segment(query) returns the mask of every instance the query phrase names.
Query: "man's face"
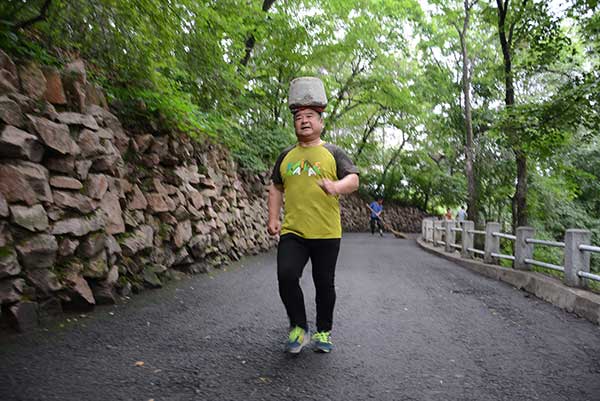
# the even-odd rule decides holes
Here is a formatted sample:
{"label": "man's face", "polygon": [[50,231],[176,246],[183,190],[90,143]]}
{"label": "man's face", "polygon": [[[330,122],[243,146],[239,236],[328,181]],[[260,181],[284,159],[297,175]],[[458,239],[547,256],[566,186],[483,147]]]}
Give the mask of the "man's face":
{"label": "man's face", "polygon": [[323,120],[317,111],[308,108],[300,110],[294,114],[294,124],[297,137],[300,142],[308,142],[319,138],[323,127]]}

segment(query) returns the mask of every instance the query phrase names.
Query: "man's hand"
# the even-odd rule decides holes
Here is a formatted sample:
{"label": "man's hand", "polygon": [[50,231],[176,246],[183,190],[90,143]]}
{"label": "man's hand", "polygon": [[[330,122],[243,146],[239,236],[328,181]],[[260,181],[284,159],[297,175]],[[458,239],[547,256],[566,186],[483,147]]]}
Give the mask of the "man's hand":
{"label": "man's hand", "polygon": [[281,224],[279,220],[273,220],[275,221],[270,221],[269,220],[267,229],[269,234],[273,236],[278,235],[281,229]]}
{"label": "man's hand", "polygon": [[317,181],[317,183],[321,188],[323,191],[329,195],[338,195],[338,191],[337,189],[336,182],[332,181],[328,179],[324,179]]}

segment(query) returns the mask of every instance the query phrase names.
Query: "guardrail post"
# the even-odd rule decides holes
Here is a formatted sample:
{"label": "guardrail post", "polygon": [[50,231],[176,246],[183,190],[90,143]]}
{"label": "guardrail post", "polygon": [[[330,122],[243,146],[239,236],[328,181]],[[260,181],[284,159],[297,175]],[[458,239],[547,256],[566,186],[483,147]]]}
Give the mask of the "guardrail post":
{"label": "guardrail post", "polygon": [[459,223],[462,227],[462,233],[461,237],[462,239],[462,243],[461,256],[464,258],[471,258],[472,256],[470,251],[468,251],[469,248],[473,248],[474,244],[474,234],[469,232],[470,230],[474,230],[474,222],[466,220]]}
{"label": "guardrail post", "polygon": [[426,239],[430,242],[433,242],[434,232],[434,220],[430,219],[428,222],[428,239]]}
{"label": "guardrail post", "polygon": [[453,252],[454,250],[452,244],[455,244],[455,231],[451,230],[455,227],[455,221],[453,220],[446,220],[444,221],[445,231],[445,251],[448,252]]}
{"label": "guardrail post", "polygon": [[587,230],[577,229],[567,229],[565,236],[564,280],[566,285],[576,287],[585,287],[585,281],[580,278],[577,273],[580,271],[589,272],[590,264],[590,253],[579,250],[579,246],[583,244],[589,245],[591,238],[591,232]]}
{"label": "guardrail post", "polygon": [[422,221],[422,229],[421,236],[422,234],[422,239],[426,241],[426,221],[428,220],[424,219]]}
{"label": "guardrail post", "polygon": [[484,258],[484,262],[489,263],[498,264],[498,258],[492,256],[491,253],[499,253],[500,249],[500,237],[494,236],[493,233],[496,232],[500,232],[501,228],[500,223],[494,222],[487,222],[485,230],[486,234],[485,235]]}
{"label": "guardrail post", "polygon": [[527,239],[534,237],[535,231],[534,227],[524,226],[516,228],[516,236],[514,252],[515,259],[513,265],[514,268],[524,270],[530,270],[530,265],[525,263],[525,259],[533,259],[533,255],[534,245],[527,243]]}
{"label": "guardrail post", "polygon": [[441,230],[437,230],[439,225],[437,221],[433,221],[433,245],[437,247],[438,245],[438,241],[442,240],[441,239]]}

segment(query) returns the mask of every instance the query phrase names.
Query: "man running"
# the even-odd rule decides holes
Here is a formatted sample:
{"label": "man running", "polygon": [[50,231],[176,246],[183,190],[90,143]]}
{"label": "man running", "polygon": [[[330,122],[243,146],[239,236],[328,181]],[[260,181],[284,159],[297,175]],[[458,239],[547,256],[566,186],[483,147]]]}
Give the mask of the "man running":
{"label": "man running", "polygon": [[[279,292],[289,318],[290,326],[286,349],[290,353],[299,353],[310,341],[303,294],[299,281],[308,259],[312,261],[312,275],[316,292],[316,331],[313,337],[316,351],[328,353],[332,350],[331,333],[334,307],[336,298],[334,278],[342,231],[338,195],[354,192],[359,186],[358,169],[340,148],[320,140],[324,123],[322,114],[327,104],[323,83],[317,78],[296,78],[291,82],[288,103],[293,116],[297,143],[285,149],[278,157],[273,170],[268,202],[269,215],[268,230],[271,235],[280,234],[277,257],[277,269]],[[280,211],[285,196],[285,210],[283,226],[280,222]]]}

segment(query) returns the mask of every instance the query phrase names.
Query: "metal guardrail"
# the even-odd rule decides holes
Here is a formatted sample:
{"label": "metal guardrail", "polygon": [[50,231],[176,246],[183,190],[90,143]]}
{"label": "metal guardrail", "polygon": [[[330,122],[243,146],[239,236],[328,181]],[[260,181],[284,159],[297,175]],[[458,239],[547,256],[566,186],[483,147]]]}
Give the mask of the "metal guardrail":
{"label": "metal guardrail", "polygon": [[493,236],[501,238],[503,238],[511,240],[516,240],[516,236],[515,235],[507,234],[499,232],[492,232]]}
{"label": "metal guardrail", "polygon": [[566,247],[564,242],[560,242],[541,240],[530,238],[528,238],[524,241],[529,244],[539,244],[554,247],[558,247],[562,248]]}
{"label": "metal guardrail", "polygon": [[505,254],[495,253],[492,252],[491,255],[492,256],[496,258],[505,259],[514,261],[515,259],[515,257],[514,256]]}
{"label": "metal guardrail", "polygon": [[526,258],[524,261],[528,264],[534,265],[546,268],[563,272],[565,271],[564,267],[562,266],[557,265],[538,261],[531,259]]}
{"label": "metal guardrail", "polygon": [[[600,274],[590,273],[590,257],[585,253],[600,253],[600,246],[594,246],[590,244],[591,234],[588,230],[567,229],[564,242],[543,240],[534,238],[535,230],[531,227],[517,227],[516,235],[500,232],[500,223],[488,222],[485,230],[476,230],[472,221],[466,221],[456,222],[451,220],[439,221],[423,219],[422,234],[424,239],[436,246],[440,245],[444,246],[447,252],[454,252],[459,249],[462,258],[472,258],[476,255],[483,257],[484,262],[498,264],[500,259],[512,260],[514,269],[530,270],[533,265],[557,271],[564,272],[563,280],[567,285],[575,287],[586,287],[588,279],[600,282]],[[540,245],[560,248],[564,250],[564,266],[536,260],[533,257],[534,245]],[[506,239],[514,242],[514,255],[500,254],[500,239]],[[485,249],[481,250],[474,247],[474,238],[476,234],[485,236]],[[455,243],[455,232],[461,232],[461,244]]]}
{"label": "metal guardrail", "polygon": [[580,251],[584,251],[591,252],[600,253],[600,247],[587,245],[580,245],[579,248]]}
{"label": "metal guardrail", "polygon": [[476,254],[485,255],[485,252],[475,248],[469,247],[471,248],[467,248],[467,250],[471,252]]}

